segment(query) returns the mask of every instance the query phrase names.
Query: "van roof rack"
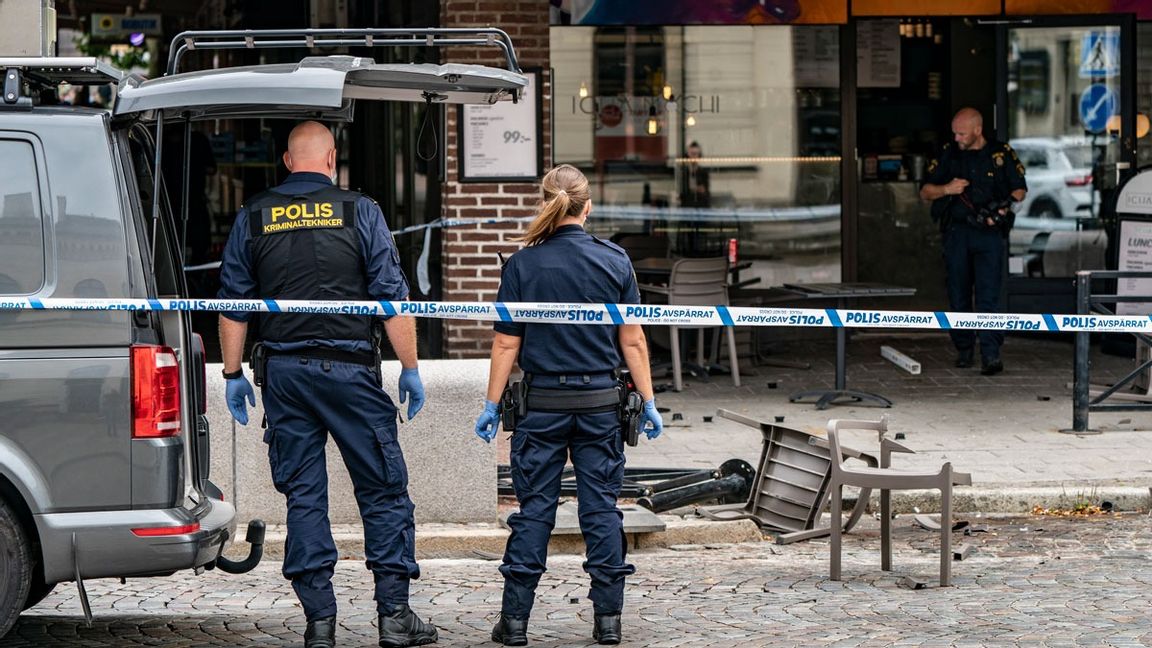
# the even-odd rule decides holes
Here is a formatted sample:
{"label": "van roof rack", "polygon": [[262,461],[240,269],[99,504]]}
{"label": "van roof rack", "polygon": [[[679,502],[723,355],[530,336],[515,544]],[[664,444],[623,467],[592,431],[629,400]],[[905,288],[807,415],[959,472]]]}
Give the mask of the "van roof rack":
{"label": "van roof rack", "polygon": [[2,89],[0,96],[0,110],[32,110],[33,103],[31,95],[43,89],[53,89],[63,83],[78,85],[101,85],[121,83],[126,76],[124,72],[95,58],[73,57],[0,57],[0,70],[3,74]]}
{"label": "van roof rack", "polygon": [[187,31],[179,34],[173,39],[169,52],[167,74],[177,74],[184,53],[196,50],[269,49],[332,47],[379,47],[402,46],[436,47],[449,46],[490,46],[502,50],[508,71],[521,73],[511,40],[506,32],[497,28],[378,28],[372,29],[237,30]]}
{"label": "van roof rack", "polygon": [[111,65],[92,57],[0,57],[0,69],[17,69],[21,71],[28,82],[46,86],[55,86],[65,82],[74,85],[93,85],[118,84],[125,78],[126,73]]}

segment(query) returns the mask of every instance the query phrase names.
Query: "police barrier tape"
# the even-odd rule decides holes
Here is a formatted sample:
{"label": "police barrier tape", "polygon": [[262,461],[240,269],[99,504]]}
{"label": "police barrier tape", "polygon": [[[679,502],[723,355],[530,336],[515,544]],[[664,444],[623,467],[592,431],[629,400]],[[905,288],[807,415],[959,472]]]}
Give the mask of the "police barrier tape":
{"label": "police barrier tape", "polygon": [[863,327],[946,330],[950,329],[1067,332],[1135,332],[1152,333],[1152,316],[958,313],[939,311],[886,311],[868,310],[685,306],[671,305],[388,301],[323,301],[305,300],[139,299],[1,298],[0,311],[55,310],[108,310],[345,314],[371,316],[405,315],[442,319],[536,323],[625,324],[852,328]]}

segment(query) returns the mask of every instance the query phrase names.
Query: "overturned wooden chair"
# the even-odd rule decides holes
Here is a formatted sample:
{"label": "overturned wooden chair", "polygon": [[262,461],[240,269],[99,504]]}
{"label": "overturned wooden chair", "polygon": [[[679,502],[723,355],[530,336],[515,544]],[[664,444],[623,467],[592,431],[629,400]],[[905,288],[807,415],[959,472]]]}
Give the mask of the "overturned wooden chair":
{"label": "overturned wooden chair", "polygon": [[837,581],[841,580],[841,526],[835,523],[841,517],[843,486],[859,487],[863,493],[868,489],[880,490],[881,552],[881,570],[892,571],[891,558],[891,491],[924,489],[941,491],[940,522],[940,587],[950,586],[952,554],[951,547],[952,486],[972,484],[970,474],[954,472],[950,462],[946,463],[936,472],[895,470],[889,467],[892,452],[913,453],[907,447],[886,438],[887,416],[877,421],[832,419],[827,424],[828,443],[833,457],[842,457],[839,433],[843,430],[876,430],[880,439],[880,467],[865,467],[845,466],[842,460],[832,462],[829,488],[831,497],[830,510],[832,520],[830,550],[830,579]]}

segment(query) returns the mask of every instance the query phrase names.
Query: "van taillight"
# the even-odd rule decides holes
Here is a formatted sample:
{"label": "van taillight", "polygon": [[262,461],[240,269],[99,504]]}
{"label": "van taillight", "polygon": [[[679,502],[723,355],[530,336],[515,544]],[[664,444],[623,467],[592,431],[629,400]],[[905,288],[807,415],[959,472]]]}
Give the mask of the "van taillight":
{"label": "van taillight", "polygon": [[180,390],[179,369],[175,352],[169,347],[153,345],[133,345],[131,349],[132,370],[133,438],[175,437],[180,431]]}
{"label": "van taillight", "polygon": [[1070,187],[1077,187],[1090,185],[1092,182],[1092,177],[1091,173],[1086,175],[1079,175],[1066,177],[1065,180],[1066,185]]}

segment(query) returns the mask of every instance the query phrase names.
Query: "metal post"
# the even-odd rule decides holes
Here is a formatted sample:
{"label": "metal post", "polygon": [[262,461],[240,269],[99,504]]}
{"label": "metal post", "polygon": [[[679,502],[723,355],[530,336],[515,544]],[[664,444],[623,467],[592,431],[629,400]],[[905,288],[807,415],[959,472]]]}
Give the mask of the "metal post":
{"label": "metal post", "polygon": [[[1067,433],[1087,433],[1089,416],[1089,365],[1090,335],[1087,331],[1075,332],[1073,400],[1073,427]],[[1077,310],[1078,315],[1088,315],[1091,309],[1091,272],[1082,270],[1076,273]]]}

